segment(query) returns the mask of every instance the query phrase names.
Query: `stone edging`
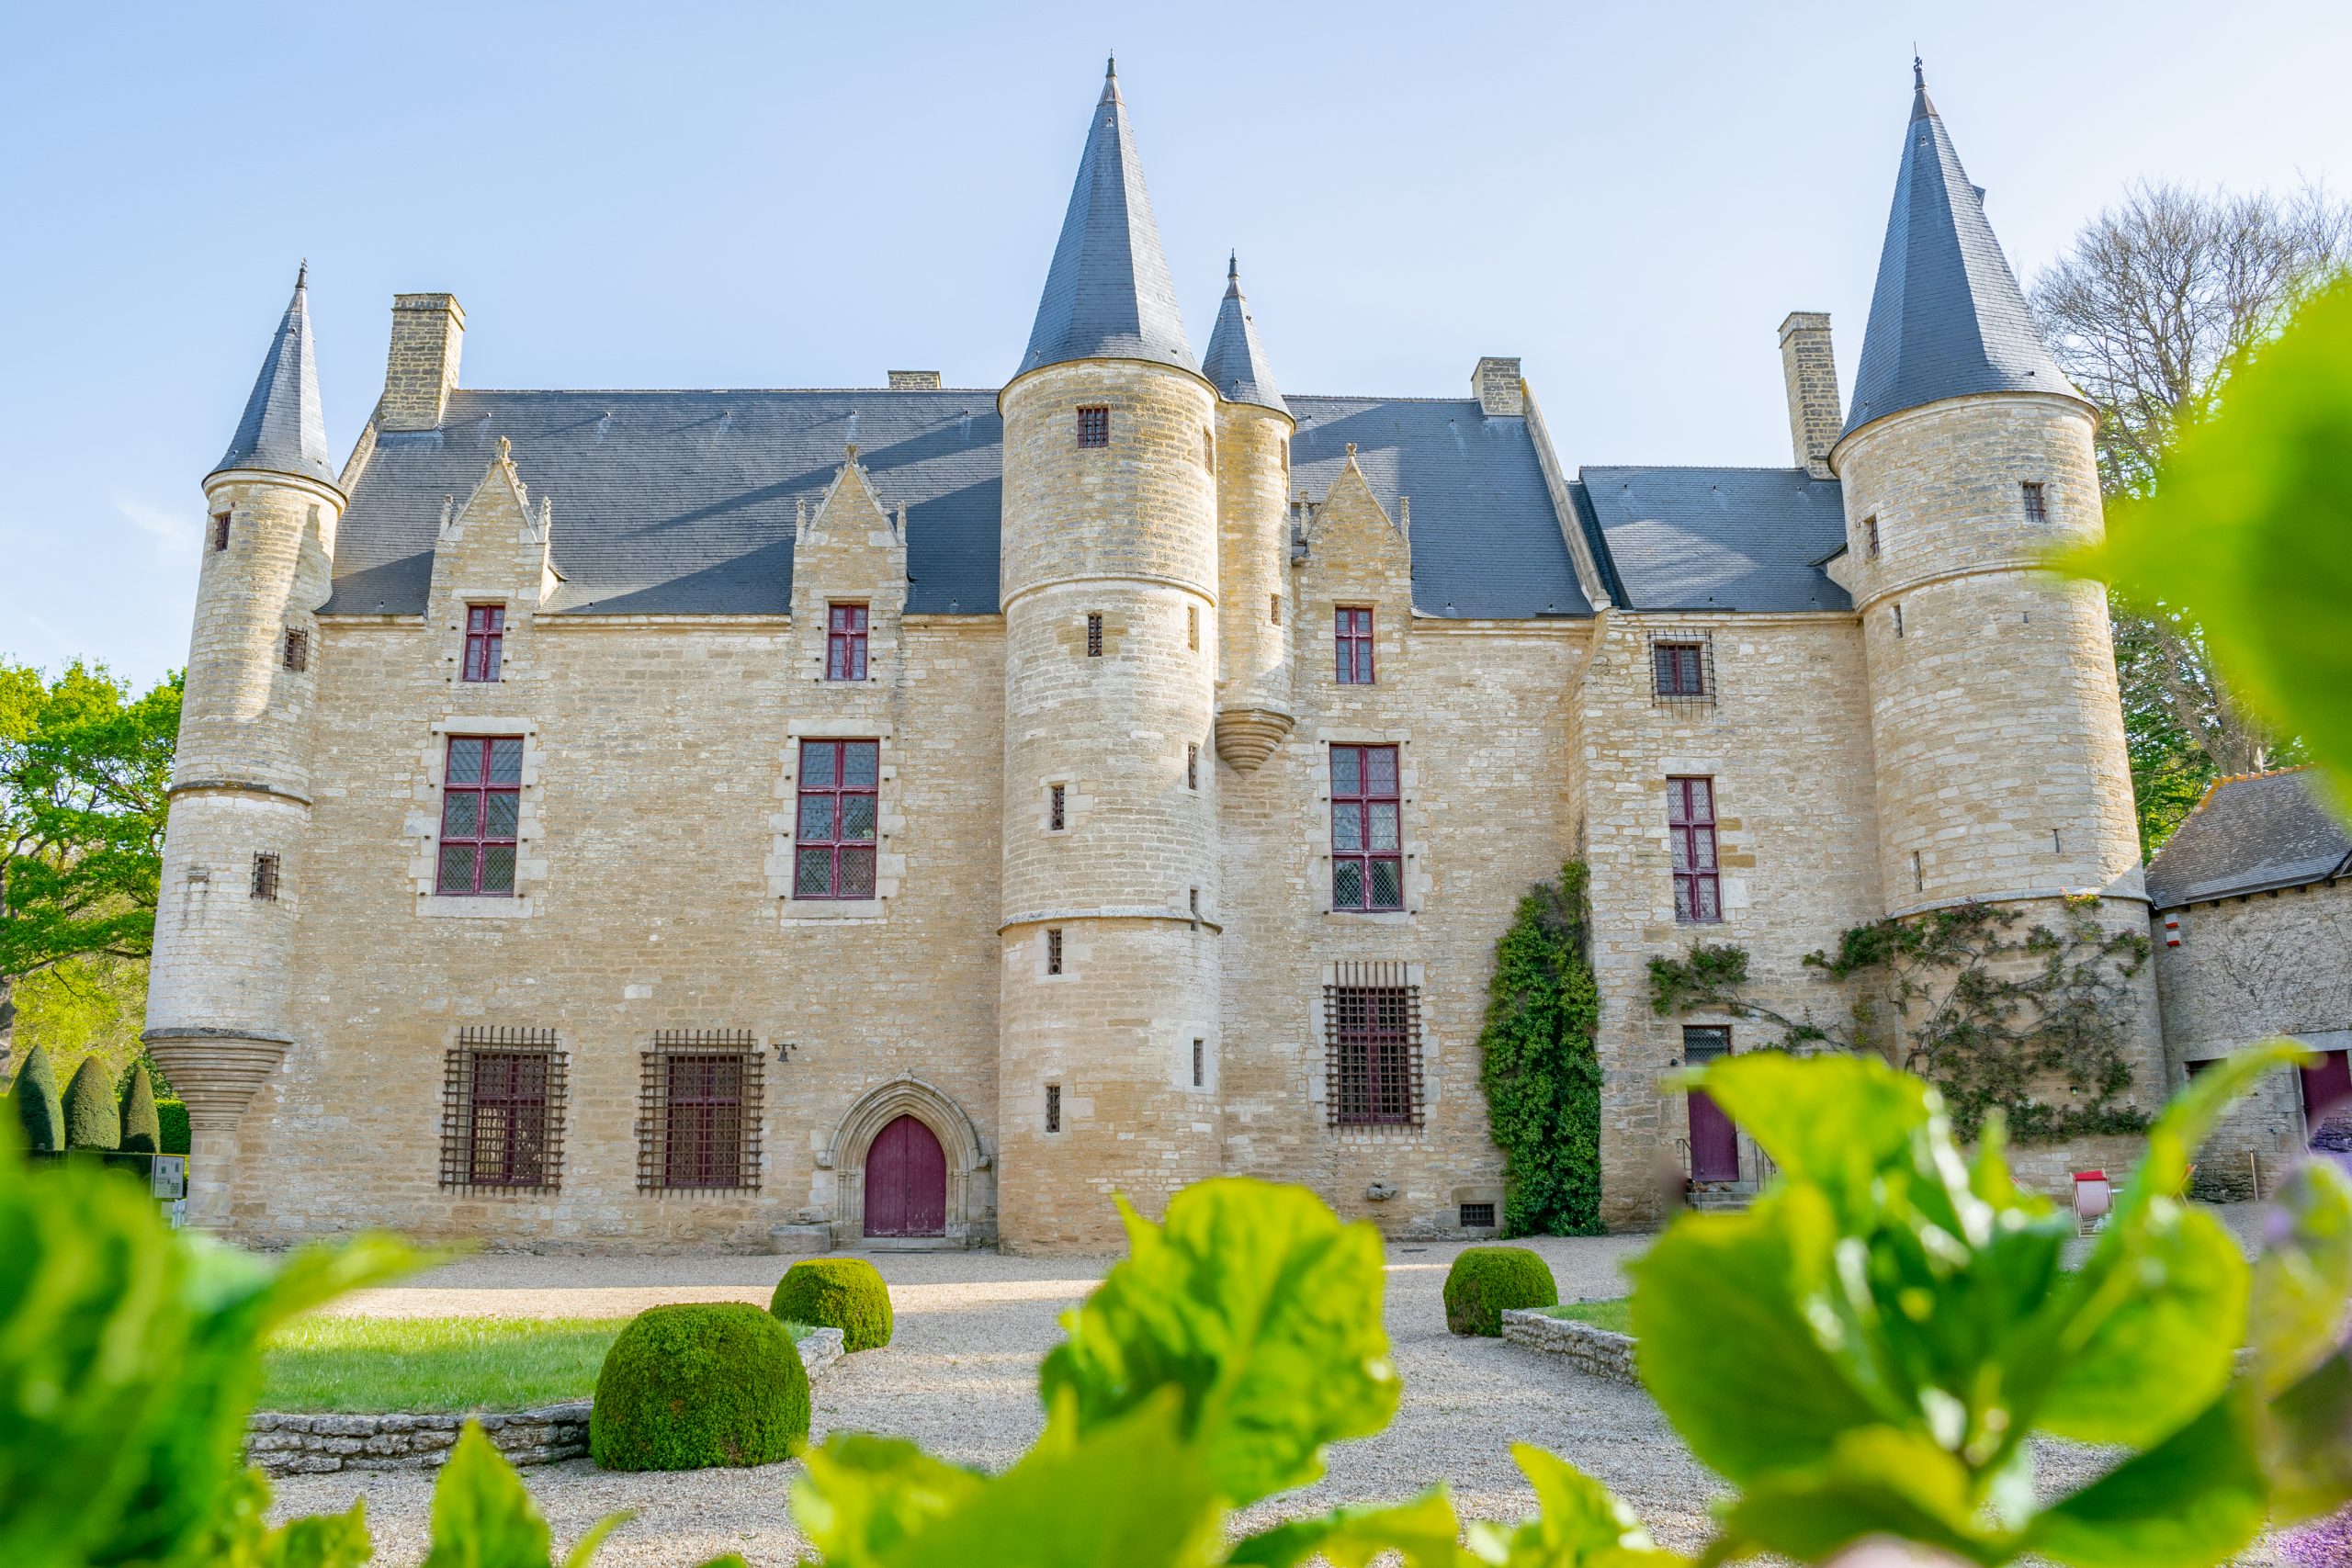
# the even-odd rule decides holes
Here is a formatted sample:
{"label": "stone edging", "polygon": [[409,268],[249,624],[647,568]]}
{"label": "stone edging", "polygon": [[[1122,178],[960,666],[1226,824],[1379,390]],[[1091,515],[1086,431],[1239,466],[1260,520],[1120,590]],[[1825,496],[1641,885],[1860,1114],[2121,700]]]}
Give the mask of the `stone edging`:
{"label": "stone edging", "polygon": [[[442,1464],[467,1421],[477,1422],[510,1463],[521,1468],[586,1457],[593,1400],[579,1400],[516,1413],[321,1415],[258,1413],[250,1417],[246,1458],[273,1476],[408,1469],[434,1469]],[[816,1328],[797,1343],[797,1351],[811,1382],[843,1357],[842,1332],[834,1328]]]}
{"label": "stone edging", "polygon": [[1539,1309],[1513,1309],[1501,1313],[1501,1336],[1506,1341],[1533,1349],[1566,1356],[1582,1371],[1640,1387],[1634,1366],[1634,1339],[1573,1320],[1555,1317]]}

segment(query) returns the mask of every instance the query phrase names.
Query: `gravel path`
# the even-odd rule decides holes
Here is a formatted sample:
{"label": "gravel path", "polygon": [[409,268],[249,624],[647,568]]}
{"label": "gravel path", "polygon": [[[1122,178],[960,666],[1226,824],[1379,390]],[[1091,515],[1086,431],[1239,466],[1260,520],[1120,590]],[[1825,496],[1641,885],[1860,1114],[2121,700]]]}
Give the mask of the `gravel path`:
{"label": "gravel path", "polygon": [[[1340,1504],[1397,1498],[1444,1480],[1465,1517],[1513,1518],[1532,1511],[1532,1498],[1508,1455],[1509,1443],[1525,1439],[1561,1454],[1618,1490],[1668,1547],[1690,1551],[1706,1537],[1705,1505],[1718,1486],[1671,1434],[1645,1393],[1574,1371],[1562,1359],[1490,1340],[1456,1338],[1443,1329],[1442,1282],[1459,1243],[1388,1247],[1386,1319],[1406,1392],[1399,1416],[1380,1437],[1336,1448],[1325,1481],[1244,1515],[1249,1529]],[[858,1428],[912,1438],[943,1457],[993,1469],[1010,1463],[1035,1437],[1042,1419],[1034,1387],[1037,1358],[1058,1337],[1057,1314],[1091,1289],[1109,1259],[1040,1259],[977,1254],[881,1254],[874,1259],[891,1285],[898,1322],[893,1345],[849,1358],[818,1384],[813,1435]],[[598,1556],[599,1568],[688,1567],[733,1551],[759,1568],[790,1568],[807,1548],[790,1522],[786,1494],[799,1466],[658,1474],[606,1474],[583,1461],[523,1472],[562,1549],[608,1511],[636,1511]],[[786,1260],[763,1258],[592,1258],[502,1256],[463,1259],[404,1286],[360,1292],[332,1310],[388,1315],[624,1315],[666,1301],[741,1299],[764,1304]],[[277,1516],[341,1509],[364,1494],[380,1565],[408,1568],[424,1553],[431,1476],[382,1472],[290,1478],[277,1483]],[[1640,1251],[1645,1236],[1536,1239],[1566,1298],[1623,1293],[1620,1263]],[[2088,1478],[2096,1464],[2087,1452],[2052,1445],[2041,1449],[2044,1485],[2061,1489]]]}

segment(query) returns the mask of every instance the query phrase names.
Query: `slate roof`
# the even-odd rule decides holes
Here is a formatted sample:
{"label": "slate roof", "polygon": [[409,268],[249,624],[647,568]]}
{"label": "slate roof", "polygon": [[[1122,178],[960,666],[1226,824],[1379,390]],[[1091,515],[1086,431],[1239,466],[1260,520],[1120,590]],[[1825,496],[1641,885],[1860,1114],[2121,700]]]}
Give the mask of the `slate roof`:
{"label": "slate roof", "polygon": [[1842,493],[1838,481],[1812,479],[1804,468],[1587,467],[1579,470],[1575,495],[1613,600],[1631,609],[1795,611],[1851,609],[1851,599],[1820,568],[1845,543]]}
{"label": "slate roof", "polygon": [[1071,360],[1102,357],[1151,360],[1196,370],[1113,66],[1098,101],[1021,372]]}
{"label": "slate roof", "polygon": [[307,310],[307,266],[305,263],[228,448],[213,470],[249,469],[296,475],[334,487],[338,479],[329,452]]}
{"label": "slate roof", "polygon": [[1204,360],[1203,372],[1227,400],[1250,403],[1286,412],[1290,412],[1280,392],[1239,286],[1237,255],[1229,261],[1228,282]]}
{"label": "slate roof", "polygon": [[2225,779],[2216,784],[2145,869],[2146,885],[2153,907],[2160,910],[2244,894],[2302,886],[2352,872],[2352,838],[2320,797],[2320,775],[2304,769]]}
{"label": "slate roof", "polygon": [[1921,79],[1917,84],[1858,370],[1847,433],[1882,417],[1943,399],[1982,392],[2037,390],[2080,397],[2052,360],[1984,211],[1981,190],[1971,183]]}

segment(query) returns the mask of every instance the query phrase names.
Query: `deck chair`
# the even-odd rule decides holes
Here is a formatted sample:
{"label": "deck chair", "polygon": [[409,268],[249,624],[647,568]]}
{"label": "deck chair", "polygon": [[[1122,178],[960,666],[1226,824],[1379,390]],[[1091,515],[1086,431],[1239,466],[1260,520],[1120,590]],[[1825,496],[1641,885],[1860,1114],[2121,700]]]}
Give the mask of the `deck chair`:
{"label": "deck chair", "polygon": [[2074,1172],[2073,1191],[2079,1233],[2088,1235],[2111,1210],[2112,1195],[2110,1184],[2103,1169]]}

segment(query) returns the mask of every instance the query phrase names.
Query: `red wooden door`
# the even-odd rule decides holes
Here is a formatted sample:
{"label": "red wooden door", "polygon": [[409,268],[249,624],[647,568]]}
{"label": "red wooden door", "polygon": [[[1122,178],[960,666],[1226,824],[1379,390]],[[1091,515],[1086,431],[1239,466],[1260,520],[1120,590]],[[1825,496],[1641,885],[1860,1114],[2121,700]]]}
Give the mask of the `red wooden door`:
{"label": "red wooden door", "polygon": [[2307,1127],[2315,1130],[2333,1112],[2344,1111],[2347,1100],[2352,1100],[2352,1055],[2344,1051],[2326,1052],[2318,1065],[2300,1069]]}
{"label": "red wooden door", "polygon": [[865,1232],[870,1236],[937,1236],[944,1235],[945,1169],[944,1153],[937,1139],[928,1127],[911,1115],[902,1115],[890,1122],[874,1141],[867,1156],[865,1186]]}

